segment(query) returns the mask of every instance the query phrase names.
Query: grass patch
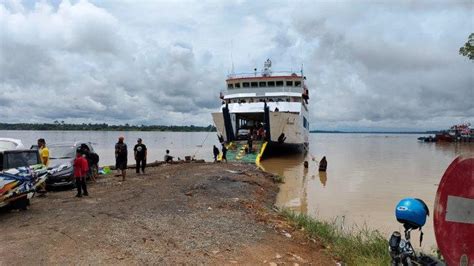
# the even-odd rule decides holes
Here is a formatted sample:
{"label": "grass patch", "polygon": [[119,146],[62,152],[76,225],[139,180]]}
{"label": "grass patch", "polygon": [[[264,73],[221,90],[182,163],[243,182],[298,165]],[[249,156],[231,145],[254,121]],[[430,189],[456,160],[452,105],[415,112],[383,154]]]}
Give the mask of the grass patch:
{"label": "grass patch", "polygon": [[309,236],[319,240],[327,249],[329,253],[349,265],[390,265],[390,256],[388,252],[388,240],[378,231],[363,229],[353,230],[349,232],[343,231],[334,223],[318,221],[303,214],[298,214],[284,209],[281,214],[288,219],[298,228],[303,228]]}

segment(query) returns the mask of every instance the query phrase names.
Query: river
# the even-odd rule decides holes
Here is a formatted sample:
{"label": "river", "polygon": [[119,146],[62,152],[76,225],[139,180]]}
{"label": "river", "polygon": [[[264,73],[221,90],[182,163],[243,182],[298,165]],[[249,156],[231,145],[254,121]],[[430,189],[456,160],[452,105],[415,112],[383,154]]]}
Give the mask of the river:
{"label": "river", "polygon": [[[453,159],[462,154],[474,155],[474,143],[448,144],[417,142],[417,135],[405,134],[310,134],[310,151],[306,156],[298,155],[263,160],[262,165],[265,170],[284,177],[284,181],[277,199],[277,205],[310,215],[316,218],[335,222],[346,228],[363,227],[379,230],[388,237],[393,230],[404,230],[395,218],[394,211],[397,202],[405,197],[415,197],[423,199],[432,211],[438,183],[446,169]],[[149,149],[148,161],[162,160],[167,148],[172,156],[184,158],[187,154],[208,161],[212,161],[212,146],[219,144],[215,133],[199,132],[195,133],[175,132],[122,132],[100,131],[0,131],[0,137],[20,138],[27,147],[35,143],[38,138],[45,138],[47,143],[68,142],[79,140],[92,142],[101,159],[100,165],[109,165],[114,163],[114,145],[118,137],[123,135],[131,151],[137,139],[141,137]],[[424,228],[425,235],[422,248],[429,251],[436,245],[431,216]],[[324,174],[319,173],[316,162],[326,155],[328,162],[328,171]],[[302,164],[305,160],[309,161],[309,168],[305,169]],[[411,236],[417,245],[418,233]]]}

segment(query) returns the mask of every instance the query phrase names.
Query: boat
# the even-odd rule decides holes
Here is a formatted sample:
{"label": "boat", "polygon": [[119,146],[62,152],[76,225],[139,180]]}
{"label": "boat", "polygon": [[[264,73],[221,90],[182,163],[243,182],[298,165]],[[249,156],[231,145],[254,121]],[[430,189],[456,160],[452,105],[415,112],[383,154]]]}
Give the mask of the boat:
{"label": "boat", "polygon": [[430,136],[426,137],[420,137],[419,136],[418,141],[423,142],[435,142],[437,141],[436,137]]}
{"label": "boat", "polygon": [[8,207],[14,209],[24,209],[26,210],[30,200],[33,196],[37,188],[46,181],[47,175],[47,169],[44,165],[38,164],[27,167],[19,167],[0,172],[0,208]]}
{"label": "boat", "polygon": [[11,150],[16,150],[24,148],[24,146],[21,141],[22,140],[10,138],[0,138],[0,151]]}
{"label": "boat", "polygon": [[305,77],[302,70],[298,73],[291,71],[272,71],[272,63],[269,58],[264,64],[263,70],[259,73],[255,68],[253,73],[231,74],[226,78],[226,89],[220,92],[221,107],[219,111],[212,113],[213,120],[218,133],[219,140],[228,150],[228,160],[253,162],[277,154],[302,153],[308,151],[309,139],[309,114],[308,107],[309,91],[305,83]]}
{"label": "boat", "polygon": [[437,141],[444,142],[474,142],[474,129],[471,129],[471,124],[469,123],[465,123],[461,124],[454,125],[448,130],[442,131],[438,133],[437,133],[435,137]]}

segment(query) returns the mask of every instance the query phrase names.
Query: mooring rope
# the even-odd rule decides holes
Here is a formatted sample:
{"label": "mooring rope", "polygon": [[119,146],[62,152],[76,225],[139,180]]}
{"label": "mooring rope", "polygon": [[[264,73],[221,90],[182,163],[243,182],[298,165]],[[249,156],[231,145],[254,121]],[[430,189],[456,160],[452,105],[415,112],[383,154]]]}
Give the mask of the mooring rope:
{"label": "mooring rope", "polygon": [[214,128],[216,128],[214,124],[210,127],[210,128],[206,135],[204,139],[201,143],[201,144],[196,146],[199,148],[197,148],[192,157],[193,159],[197,153],[203,146],[203,145],[207,139],[210,133],[214,126]]}

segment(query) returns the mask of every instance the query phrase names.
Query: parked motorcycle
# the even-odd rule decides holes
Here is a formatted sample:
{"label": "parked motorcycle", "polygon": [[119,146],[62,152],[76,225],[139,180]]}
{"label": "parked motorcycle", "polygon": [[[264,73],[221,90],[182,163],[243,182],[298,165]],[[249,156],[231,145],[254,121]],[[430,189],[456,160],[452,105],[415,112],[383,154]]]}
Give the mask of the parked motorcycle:
{"label": "parked motorcycle", "polygon": [[393,266],[404,265],[424,265],[428,266],[437,265],[445,265],[445,264],[433,257],[422,253],[417,253],[411,243],[411,232],[416,229],[420,229],[420,247],[423,239],[422,227],[426,222],[426,217],[429,216],[429,210],[426,204],[421,199],[411,198],[406,198],[401,200],[396,207],[395,214],[398,222],[402,223],[404,227],[404,239],[399,231],[393,232],[388,242],[390,255],[392,259],[391,264]]}

